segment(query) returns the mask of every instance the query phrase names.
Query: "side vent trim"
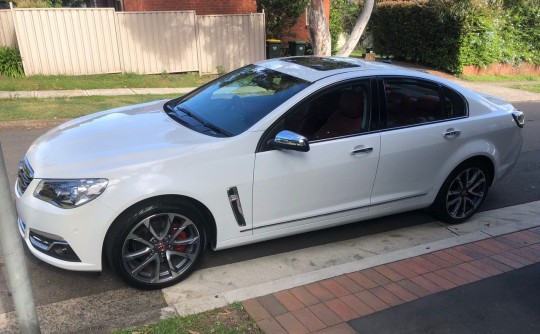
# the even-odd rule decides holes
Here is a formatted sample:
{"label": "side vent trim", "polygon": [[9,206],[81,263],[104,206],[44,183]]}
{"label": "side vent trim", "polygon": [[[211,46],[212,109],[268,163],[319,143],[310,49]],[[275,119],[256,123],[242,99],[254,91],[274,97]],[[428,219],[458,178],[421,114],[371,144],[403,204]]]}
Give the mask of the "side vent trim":
{"label": "side vent trim", "polygon": [[237,188],[238,187],[232,187],[227,189],[227,193],[231,207],[238,225],[241,226],[246,226],[246,224],[243,213],[239,195]]}

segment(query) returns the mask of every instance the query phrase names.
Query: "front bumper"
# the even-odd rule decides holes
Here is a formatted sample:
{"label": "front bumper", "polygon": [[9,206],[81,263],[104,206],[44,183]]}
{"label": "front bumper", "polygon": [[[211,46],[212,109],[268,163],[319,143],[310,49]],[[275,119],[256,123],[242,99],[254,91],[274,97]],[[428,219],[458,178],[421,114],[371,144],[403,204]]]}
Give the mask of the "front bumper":
{"label": "front bumper", "polygon": [[22,196],[17,193],[16,204],[19,230],[31,253],[46,263],[68,270],[85,271],[102,271],[102,248],[106,233],[110,224],[115,218],[117,214],[103,203],[98,198],[80,207],[72,209],[61,209],[34,197],[33,192],[40,180],[36,179],[31,182]]}

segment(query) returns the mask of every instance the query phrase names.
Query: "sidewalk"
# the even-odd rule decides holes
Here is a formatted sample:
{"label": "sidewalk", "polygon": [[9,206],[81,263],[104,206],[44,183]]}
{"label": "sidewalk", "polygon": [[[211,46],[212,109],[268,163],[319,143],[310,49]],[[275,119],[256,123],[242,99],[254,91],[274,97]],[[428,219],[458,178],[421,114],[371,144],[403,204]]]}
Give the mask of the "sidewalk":
{"label": "sidewalk", "polygon": [[[540,226],[444,249],[394,262],[381,265],[252,299],[243,302],[245,309],[256,322],[267,334],[336,333],[358,333],[354,328],[362,325],[364,317],[438,293],[444,298],[444,291],[463,286],[478,281],[481,285],[489,278],[540,262]],[[527,323],[530,332],[539,325],[537,317],[536,324]],[[443,332],[445,328],[437,328],[438,332]],[[446,314],[440,314],[438,318],[444,318]]]}

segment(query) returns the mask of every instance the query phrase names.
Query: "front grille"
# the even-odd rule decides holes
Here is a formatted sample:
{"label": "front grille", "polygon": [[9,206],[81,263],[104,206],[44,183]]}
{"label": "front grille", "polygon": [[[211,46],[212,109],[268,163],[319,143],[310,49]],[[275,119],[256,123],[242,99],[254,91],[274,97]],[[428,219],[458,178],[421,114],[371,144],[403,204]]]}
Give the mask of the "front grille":
{"label": "front grille", "polygon": [[34,172],[31,167],[27,159],[26,158],[22,161],[20,161],[19,166],[16,185],[17,191],[20,197],[21,196],[22,196],[33,179],[34,175]]}

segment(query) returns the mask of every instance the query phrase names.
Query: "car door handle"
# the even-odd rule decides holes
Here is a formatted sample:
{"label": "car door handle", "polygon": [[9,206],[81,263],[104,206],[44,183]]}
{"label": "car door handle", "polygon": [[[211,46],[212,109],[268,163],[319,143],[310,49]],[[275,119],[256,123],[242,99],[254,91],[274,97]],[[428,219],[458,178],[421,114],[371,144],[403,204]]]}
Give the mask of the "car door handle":
{"label": "car door handle", "polygon": [[448,128],[444,134],[445,137],[457,136],[460,135],[461,131],[460,130],[456,130],[452,128],[449,129]]}
{"label": "car door handle", "polygon": [[362,153],[368,153],[373,151],[373,147],[364,147],[360,148],[355,148],[352,152],[351,150],[350,155],[354,155]]}

